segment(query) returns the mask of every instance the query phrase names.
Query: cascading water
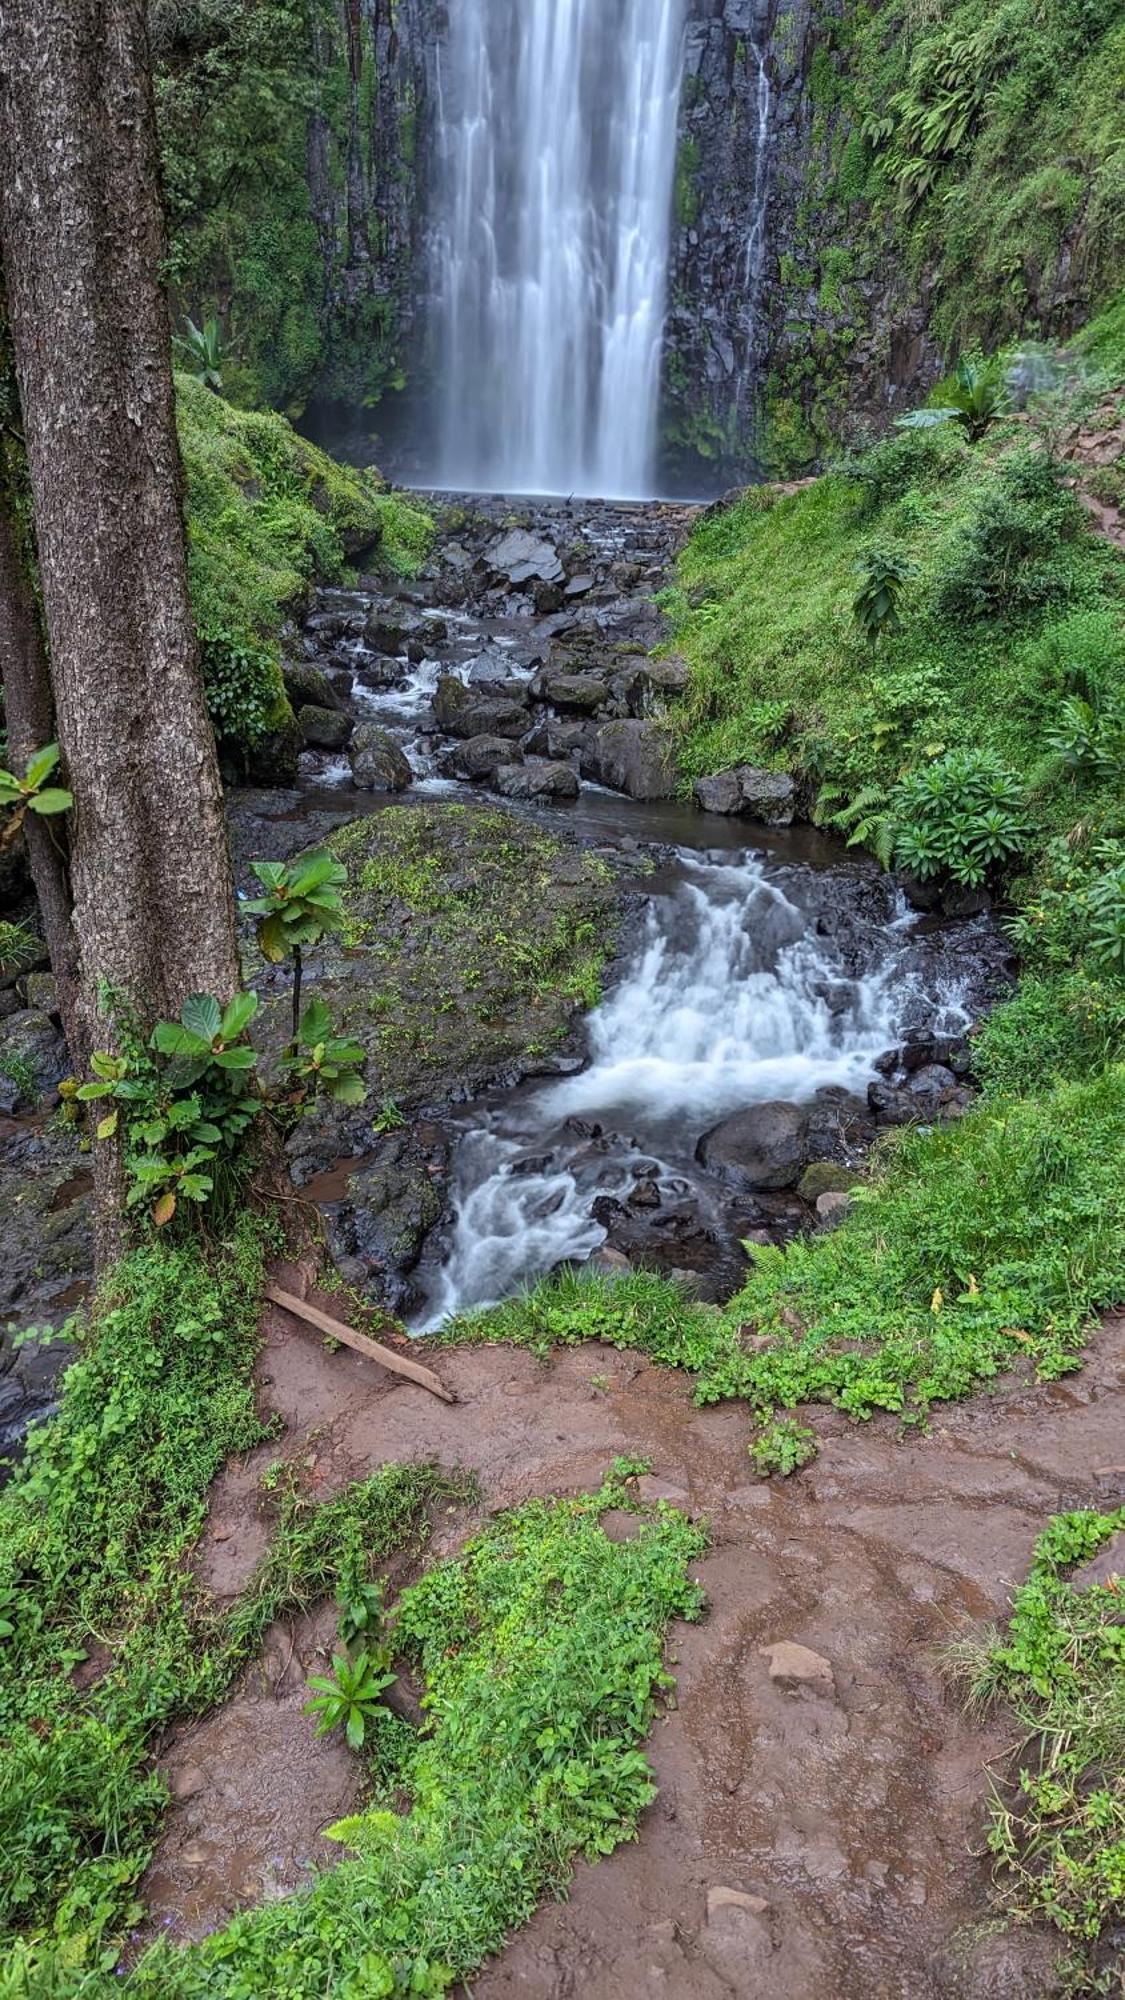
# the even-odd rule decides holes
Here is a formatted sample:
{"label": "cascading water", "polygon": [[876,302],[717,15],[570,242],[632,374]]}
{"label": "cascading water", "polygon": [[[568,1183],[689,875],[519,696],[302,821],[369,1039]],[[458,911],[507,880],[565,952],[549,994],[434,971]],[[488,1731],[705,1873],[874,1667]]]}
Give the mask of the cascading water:
{"label": "cascading water", "polygon": [[427,1327],[455,1311],[497,1300],[567,1260],[583,1261],[606,1239],[597,1207],[650,1180],[671,1203],[684,1196],[707,1203],[693,1157],[699,1136],[726,1115],[769,1099],[804,1102],[829,1085],[864,1091],[876,1058],[921,1019],[949,1033],[962,1031],[967,1018],[959,982],[935,970],[913,935],[916,921],[890,902],[872,914],[853,907],[839,937],[834,924],[841,879],[805,869],[771,870],[755,855],[721,863],[682,852],[679,884],[650,903],[643,940],[624,979],[588,1022],[589,1064],[578,1074],[509,1103],[465,1136],[460,1148],[453,1236],[442,1264],[428,1274]]}
{"label": "cascading water", "polygon": [[639,497],[652,491],[682,59],[684,0],[458,0],[440,62],[441,197],[435,252],[441,378],[439,478],[449,488]]}

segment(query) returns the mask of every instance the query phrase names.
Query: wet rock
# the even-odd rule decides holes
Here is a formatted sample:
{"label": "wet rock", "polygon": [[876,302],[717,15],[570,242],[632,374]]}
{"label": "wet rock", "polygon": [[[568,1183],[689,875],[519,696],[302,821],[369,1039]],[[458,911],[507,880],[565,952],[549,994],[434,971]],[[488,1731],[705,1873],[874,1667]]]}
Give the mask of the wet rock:
{"label": "wet rock", "polygon": [[927,1065],[944,1064],[958,1079],[967,1074],[972,1060],[963,1038],[927,1035],[911,1036],[898,1052],[892,1052],[892,1069],[899,1066],[908,1076]]}
{"label": "wet rock", "polygon": [[408,759],[394,736],[374,723],[360,723],[352,736],[349,753],[353,784],[358,789],[397,793],[407,789],[413,781],[413,773]]}
{"label": "wet rock", "polygon": [[538,726],[526,740],[525,747],[530,753],[556,759],[580,757],[587,751],[592,741],[593,725],[588,722],[558,718],[552,716]]}
{"label": "wet rock", "polygon": [[206,1787],[206,1779],[202,1770],[197,1766],[187,1766],[173,1772],[169,1779],[169,1790],[171,1798],[178,1803],[183,1803],[198,1795]]}
{"label": "wet rock", "polygon": [[568,601],[588,595],[594,588],[596,579],[591,574],[581,573],[571,577],[566,584],[563,595]]}
{"label": "wet rock", "polygon": [[70,1061],[64,1039],[48,1013],[28,1007],[13,1014],[0,1024],[0,1111],[9,1114],[33,1110],[43,1099],[53,1099],[60,1081],[70,1074]]}
{"label": "wet rock", "polygon": [[644,657],[631,662],[612,678],[611,693],[623,701],[630,715],[643,717],[664,709],[669,701],[678,698],[689,684],[690,672],[686,662],[678,658],[655,660]]}
{"label": "wet rock", "polygon": [[896,879],[907,901],[913,909],[925,913],[937,910],[941,903],[941,893],[940,884],[934,880],[923,880],[905,871],[897,873]]}
{"label": "wet rock", "polygon": [[505,681],[511,676],[512,658],[509,652],[498,646],[490,646],[467,663],[466,678],[469,686],[487,685]]}
{"label": "wet rock", "polygon": [[774,1100],[755,1105],[724,1120],[701,1137],[695,1155],[706,1170],[741,1193],[760,1189],[784,1189],[796,1185],[806,1164],[807,1113],[804,1108],[784,1101]]}
{"label": "wet rock", "polygon": [[592,713],[606,701],[608,691],[606,683],[602,679],[586,674],[556,673],[539,676],[537,692],[555,708],[583,713]]}
{"label": "wet rock", "polygon": [[749,817],[768,825],[786,826],[792,823],[796,808],[796,786],[787,774],[770,772],[750,765],[740,765],[718,774],[698,780],[693,788],[693,795],[701,809],[719,814]]}
{"label": "wet rock", "polygon": [[291,714],[279,726],[256,739],[246,755],[246,770],[238,773],[239,779],[247,778],[251,785],[272,789],[288,787],[294,783],[298,769],[298,758],[302,743],[302,731],[296,716]]}
{"label": "wet rock", "polygon": [[830,1660],[798,1642],[783,1641],[757,1649],[767,1659],[770,1681],[787,1692],[807,1692],[835,1699],[836,1690],[835,1677]]}
{"label": "wet rock", "polygon": [[521,764],[503,766],[496,771],[493,781],[495,788],[503,797],[520,800],[532,800],[540,798],[571,799],[578,798],[579,780],[573,766],[568,763],[529,759]]}
{"label": "wet rock", "polygon": [[347,744],[352,734],[354,725],[349,716],[336,710],[306,703],[297,711],[297,721],[302,741],[306,746],[328,750],[340,750]]}
{"label": "wet rock", "polygon": [[817,1091],[808,1108],[807,1151],[809,1159],[815,1161],[849,1161],[867,1149],[875,1137],[875,1122],[866,1099],[840,1086],[827,1086]]}
{"label": "wet rock", "polygon": [[940,1064],[930,1063],[922,1066],[910,1075],[906,1088],[911,1096],[923,1098],[939,1098],[947,1091],[956,1087],[956,1079],[952,1071]]}
{"label": "wet rock", "polygon": [[946,885],[941,894],[940,906],[944,914],[954,919],[963,919],[991,910],[992,898],[984,888],[971,888],[957,884]]}
{"label": "wet rock", "polygon": [[485,552],[489,568],[494,575],[505,577],[513,587],[518,588],[528,583],[540,582],[549,584],[561,582],[564,574],[563,567],[553,543],[527,530],[513,529],[494,542]]}
{"label": "wet rock", "polygon": [[298,712],[306,707],[343,712],[345,703],[326,672],[311,663],[289,662],[283,665],[282,674],[286,692],[294,711]]}
{"label": "wet rock", "polygon": [[517,739],[526,731],[529,719],[525,708],[507,695],[478,695],[454,677],[443,677],[439,682],[433,703],[435,716],[441,727],[449,734],[464,740],[486,735]]}
{"label": "wet rock", "polygon": [[533,599],[537,613],[541,615],[550,615],[561,611],[564,601],[564,591],[558,583],[541,583],[536,585],[533,595]]}
{"label": "wet rock", "polygon": [[448,1147],[439,1128],[429,1125],[383,1138],[373,1162],[349,1178],[347,1188],[350,1216],[344,1240],[349,1253],[362,1260],[380,1297],[395,1310],[413,1300],[413,1289],[405,1280],[416,1267],[429,1232],[437,1225],[445,1211],[448,1158]]}
{"label": "wet rock", "polygon": [[376,612],[368,619],[364,629],[365,642],[379,653],[394,656],[405,657],[409,640],[418,631],[418,622],[415,618],[403,619],[391,619],[384,613]]}
{"label": "wet rock", "polygon": [[639,801],[673,797],[676,787],[676,769],[674,755],[665,733],[656,722],[633,719],[624,719],[604,723],[583,755],[582,766],[584,774]]}
{"label": "wet rock", "polygon": [[449,762],[452,769],[472,782],[491,780],[502,765],[510,767],[522,757],[522,751],[512,740],[494,735],[483,735],[466,740],[452,753]]}

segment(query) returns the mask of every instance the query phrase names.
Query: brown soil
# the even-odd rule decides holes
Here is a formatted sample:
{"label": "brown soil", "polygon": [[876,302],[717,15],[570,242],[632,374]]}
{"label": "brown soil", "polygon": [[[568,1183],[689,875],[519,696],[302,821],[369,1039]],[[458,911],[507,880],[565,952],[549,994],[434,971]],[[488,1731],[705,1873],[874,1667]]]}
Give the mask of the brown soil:
{"label": "brown soil", "polygon": [[[524,1353],[492,1348],[438,1356],[437,1366],[460,1400],[451,1409],[348,1352],[331,1353],[281,1314],[271,1316],[260,1370],[263,1402],[282,1416],[286,1436],[219,1479],[200,1574],[220,1596],[240,1589],[266,1543],[257,1498],[261,1468],[280,1452],[304,1455],[314,1488],[327,1494],[387,1461],[431,1457],[478,1470],[488,1510],[543,1492],[589,1488],[618,1453],[652,1457],[650,1489],[710,1522],[713,1546],[697,1569],[710,1606],[704,1623],[672,1633],[679,1705],[656,1728],[650,1747],[660,1789],[636,1844],[577,1874],[568,1903],[543,1909],[472,1986],[476,2000],[722,1999],[835,2000],[1036,2000],[1051,1990],[1049,1939],[987,1936],[988,1870],[979,1855],[987,1760],[1008,1747],[1002,1718],[982,1727],[964,1715],[940,1665],[950,1640],[1003,1613],[1048,1513],[1077,1505],[1118,1503],[1125,1484],[1125,1319],[1106,1325],[1083,1373],[1051,1388],[1027,1387],[936,1413],[932,1435],[900,1438],[890,1420],[857,1428],[835,1413],[816,1417],[821,1456],[795,1480],[763,1484],[749,1476],[746,1415],[738,1406],[694,1410],[687,1381],[638,1357],[590,1347],[541,1363]],[[355,1766],[338,1744],[315,1739],[301,1711],[305,1678],[332,1635],[330,1615],[275,1630],[258,1665],[222,1712],[181,1735],[165,1759],[176,1799],[145,1891],[155,1921],[194,1936],[246,1900],[287,1891],[334,1852],[319,1831],[355,1802]],[[794,1641],[830,1661],[835,1688],[797,1691],[771,1680],[765,1648]],[[437,1525],[433,1550],[454,1548],[470,1524],[461,1516]],[[971,1949],[952,1940],[976,1926]]]}

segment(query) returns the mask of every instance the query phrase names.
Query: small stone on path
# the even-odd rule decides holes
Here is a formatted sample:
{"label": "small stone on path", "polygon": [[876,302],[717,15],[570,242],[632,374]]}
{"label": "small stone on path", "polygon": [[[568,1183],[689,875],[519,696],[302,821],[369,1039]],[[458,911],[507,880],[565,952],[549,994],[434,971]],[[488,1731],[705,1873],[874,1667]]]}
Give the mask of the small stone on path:
{"label": "small stone on path", "polygon": [[834,1672],[829,1659],[796,1642],[783,1641],[758,1649],[762,1656],[768,1658],[770,1679],[781,1688],[793,1692],[809,1691],[835,1699],[836,1689]]}

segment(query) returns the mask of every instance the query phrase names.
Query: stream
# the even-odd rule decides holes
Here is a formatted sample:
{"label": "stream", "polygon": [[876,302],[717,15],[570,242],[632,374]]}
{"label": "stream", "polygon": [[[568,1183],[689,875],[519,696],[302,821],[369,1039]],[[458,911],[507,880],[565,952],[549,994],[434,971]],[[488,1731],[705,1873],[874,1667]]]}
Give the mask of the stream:
{"label": "stream", "polygon": [[[411,781],[403,801],[500,793],[509,805],[602,852],[618,844],[649,856],[652,870],[602,1001],[585,1021],[581,1048],[558,1065],[566,1073],[483,1094],[441,1120],[453,1147],[447,1216],[430,1235],[395,1306],[415,1332],[431,1331],[453,1313],[496,1302],[555,1270],[588,1262],[612,1272],[634,1265],[675,1273],[705,1297],[727,1298],[747,1272],[747,1243],[779,1242],[818,1223],[816,1185],[801,1178],[812,1163],[843,1170],[825,1189],[853,1181],[880,1124],[958,1114],[971,1095],[947,1065],[981,1011],[998,941],[986,918],[955,925],[910,910],[891,877],[805,825],[762,826],[666,798],[631,798],[599,781],[597,715],[660,713],[650,690],[622,711],[619,681],[606,682],[606,705],[589,720],[567,708],[583,691],[552,680],[552,661],[588,677],[624,651],[653,645],[661,631],[652,603],[686,510],[550,502],[520,503],[529,575],[512,585],[494,565],[497,534],[512,523],[504,502],[476,502],[471,523],[443,546],[429,586],[374,605],[362,593],[324,592],[305,630],[309,654],[344,677],[357,727],[374,724],[406,757]],[[466,746],[448,731],[450,678],[489,716],[514,703],[519,741],[496,741],[496,764],[470,789]],[[309,812],[378,811],[385,800],[353,789],[348,756],[311,753],[302,760]],[[403,618],[396,661],[371,650],[372,617]],[[568,577],[567,538],[578,537],[586,572]],[[868,1095],[873,1084],[887,1100],[877,1114]]]}

